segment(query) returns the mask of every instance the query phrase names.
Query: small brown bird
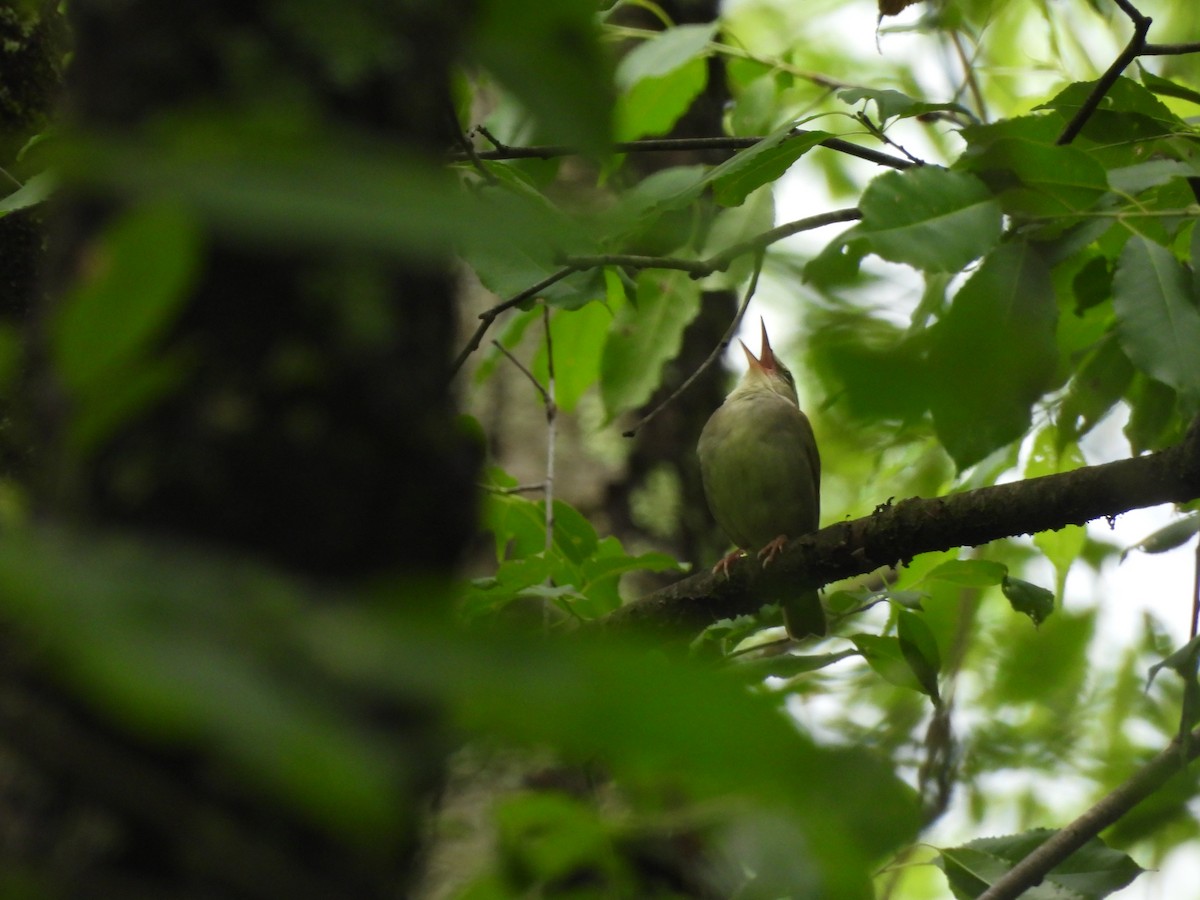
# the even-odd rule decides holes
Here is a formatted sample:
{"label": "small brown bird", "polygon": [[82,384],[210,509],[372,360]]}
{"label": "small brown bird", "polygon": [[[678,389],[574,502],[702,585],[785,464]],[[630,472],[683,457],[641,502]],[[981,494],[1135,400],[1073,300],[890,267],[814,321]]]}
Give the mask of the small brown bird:
{"label": "small brown bird", "polygon": [[[793,376],[771,350],[765,326],[762,322],[762,349],[758,358],[742,343],[750,367],[743,378],[709,419],[701,433],[698,449],[705,492],[712,515],[739,548],[720,560],[712,571],[728,575],[730,566],[746,552],[756,552],[766,568],[790,540],[818,528],[820,495],[820,458],[813,431],[806,415],[800,410]],[[780,598],[787,630],[792,638],[826,634],[824,613],[817,592],[805,590]]]}

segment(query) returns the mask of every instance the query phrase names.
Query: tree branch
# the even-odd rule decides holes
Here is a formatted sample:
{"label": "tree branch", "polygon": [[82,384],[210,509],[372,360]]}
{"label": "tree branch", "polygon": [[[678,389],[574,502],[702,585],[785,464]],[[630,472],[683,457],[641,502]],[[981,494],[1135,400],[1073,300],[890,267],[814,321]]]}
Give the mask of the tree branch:
{"label": "tree branch", "polygon": [[[616,143],[611,149],[616,153],[633,153],[724,150],[736,151],[746,149],[762,141],[764,137],[719,137],[650,139]],[[568,145],[510,146],[497,143],[496,149],[469,154],[461,150],[447,154],[447,160],[454,162],[481,160],[548,159],[579,154],[579,149]],[[860,146],[840,138],[830,137],[821,141],[820,146],[883,166],[900,169],[912,168],[915,163],[883,152]],[[811,132],[797,128],[792,131],[792,135],[801,136]]]}
{"label": "tree branch", "polygon": [[696,632],[719,620],[753,612],[771,599],[773,586],[787,582],[792,590],[813,588],[899,562],[904,564],[918,554],[963,546],[976,546],[1009,536],[1038,533],[1167,502],[1184,502],[1200,496],[1200,418],[1196,419],[1181,444],[1150,455],[934,498],[910,498],[894,504],[890,499],[869,516],[831,526],[792,541],[766,572],[752,558],[736,566],[728,580],[704,571],[630,603],[596,622],[594,627],[618,630],[634,626],[667,635]]}
{"label": "tree branch", "polygon": [[1055,833],[988,888],[977,900],[1012,900],[1040,883],[1049,872],[1104,829],[1117,821],[1200,755],[1200,727],[1188,734],[1186,741],[1177,735],[1164,750],[1144,765],[1127,780],[1068,825]]}
{"label": "tree branch", "polygon": [[751,253],[760,253],[772,244],[795,234],[831,224],[859,220],[863,216],[855,207],[818,214],[778,226],[705,259],[696,260],[668,257],[627,254],[606,254],[568,258],[564,262],[564,267],[537,283],[481,313],[479,325],[451,366],[451,375],[456,374],[472,352],[478,348],[485,333],[500,314],[533,297],[555,283],[579,271],[607,266],[620,266],[637,269],[667,269],[687,272],[693,278],[700,278],[727,269],[732,262],[740,256]]}
{"label": "tree branch", "polygon": [[1122,73],[1137,57],[1145,55],[1179,55],[1200,52],[1200,43],[1178,44],[1151,44],[1146,41],[1153,20],[1139,11],[1130,0],[1113,0],[1116,4],[1130,19],[1134,26],[1134,32],[1125,48],[1099,78],[1090,94],[1056,140],[1057,145],[1069,145],[1080,133],[1107,93]]}

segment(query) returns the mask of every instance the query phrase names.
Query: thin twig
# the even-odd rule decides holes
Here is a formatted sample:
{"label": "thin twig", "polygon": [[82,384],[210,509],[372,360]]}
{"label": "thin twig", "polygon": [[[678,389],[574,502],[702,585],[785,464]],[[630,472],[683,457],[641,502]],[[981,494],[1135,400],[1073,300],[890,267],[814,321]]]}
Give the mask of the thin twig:
{"label": "thin twig", "polygon": [[470,138],[464,131],[452,102],[448,97],[445,102],[447,115],[450,120],[455,131],[455,135],[459,144],[483,179],[489,184],[493,185],[497,184],[497,179],[482,163]]}
{"label": "thin twig", "polygon": [[548,407],[550,406],[550,397],[546,390],[538,381],[531,371],[506,348],[500,342],[493,340],[492,344],[519,369],[533,385],[541,396]]}
{"label": "thin twig", "polygon": [[1057,832],[1015,865],[980,896],[977,900],[1012,900],[1041,882],[1053,869],[1100,832],[1117,821],[1166,782],[1200,754],[1200,727],[1183,737],[1178,736],[1160,753],[1144,765],[1128,779],[1074,821]]}
{"label": "thin twig", "polygon": [[1071,143],[1080,133],[1107,93],[1124,71],[1142,52],[1146,45],[1146,38],[1153,20],[1142,14],[1126,0],[1114,0],[1117,4],[1130,18],[1134,25],[1134,32],[1125,48],[1097,81],[1093,89],[1074,116],[1056,140],[1056,145],[1066,145]]}
{"label": "thin twig", "polygon": [[[763,136],[753,137],[709,137],[652,139],[615,143],[611,149],[616,153],[674,152],[679,151],[743,150],[762,142]],[[495,141],[481,128],[477,127],[477,131],[497,143],[497,148],[489,151],[478,151],[473,155],[480,160],[547,159],[580,154],[579,149],[569,145],[507,146]],[[843,139],[831,137],[821,141],[820,146],[880,165],[898,169],[906,169],[914,166],[911,162],[873,149],[859,146]],[[471,157],[462,151],[447,154],[450,161],[468,161]],[[795,137],[809,134],[808,130],[796,128],[791,132]]]}
{"label": "thin twig", "polygon": [[951,30],[949,35],[963,69],[965,83],[972,97],[980,121],[987,122],[987,113],[984,98],[973,68],[973,60],[969,58],[962,44],[960,33],[955,30]]}
{"label": "thin twig", "polygon": [[1200,542],[1197,542],[1195,553],[1192,614],[1190,628],[1190,639],[1196,639],[1198,632],[1198,626],[1200,626]]}
{"label": "thin twig", "polygon": [[653,409],[628,431],[623,432],[624,437],[633,438],[639,430],[653,420],[661,411],[672,403],[690,387],[715,361],[728,346],[741,321],[756,290],[764,259],[764,255],[761,250],[756,257],[754,270],[743,299],[731,323],[719,343],[695,371],[669,396]]}
{"label": "thin twig", "polygon": [[1166,44],[1148,43],[1142,49],[1140,55],[1184,55],[1194,53],[1200,53],[1200,42],[1193,43],[1173,44]]}
{"label": "thin twig", "polygon": [[842,222],[855,221],[862,218],[861,212],[855,208],[846,208],[816,215],[780,225],[741,243],[732,246],[705,259],[693,260],[674,257],[664,257],[630,254],[603,254],[592,256],[568,257],[567,262],[579,270],[607,266],[618,266],[636,269],[667,269],[685,271],[694,278],[701,278],[719,271],[725,271],[735,259],[748,254],[761,252],[774,243],[801,232]]}
{"label": "thin twig", "polygon": [[577,267],[568,264],[556,272],[524,290],[479,314],[480,323],[453,363],[450,372],[451,376],[457,373],[470,355],[478,348],[485,333],[500,314],[516,306],[577,271]]}
{"label": "thin twig", "polygon": [[543,396],[545,400],[547,428],[547,455],[544,498],[545,504],[546,549],[547,553],[552,549],[553,541],[554,518],[553,511],[556,449],[556,430],[557,414],[553,344],[550,323],[549,307],[543,303],[542,309],[547,355],[548,381]]}
{"label": "thin twig", "polygon": [[798,233],[831,224],[861,219],[861,213],[854,207],[820,214],[778,226],[704,260],[689,260],[679,258],[629,254],[608,254],[567,258],[563,268],[534,285],[479,314],[481,322],[451,366],[451,375],[456,374],[468,358],[479,346],[485,333],[500,314],[529,299],[567,276],[586,269],[615,266],[637,269],[669,269],[685,271],[693,278],[701,278],[718,271],[725,271],[737,257],[760,251],[780,240]]}
{"label": "thin twig", "polygon": [[499,487],[494,485],[480,484],[477,486],[482,490],[492,494],[503,495],[511,495],[525,493],[542,492],[545,488],[544,482],[538,482],[536,483],[520,484],[509,487]]}
{"label": "thin twig", "polygon": [[883,143],[896,149],[906,156],[913,166],[923,166],[924,162],[916,157],[893,140],[863,112],[858,112],[855,117],[871,134]]}

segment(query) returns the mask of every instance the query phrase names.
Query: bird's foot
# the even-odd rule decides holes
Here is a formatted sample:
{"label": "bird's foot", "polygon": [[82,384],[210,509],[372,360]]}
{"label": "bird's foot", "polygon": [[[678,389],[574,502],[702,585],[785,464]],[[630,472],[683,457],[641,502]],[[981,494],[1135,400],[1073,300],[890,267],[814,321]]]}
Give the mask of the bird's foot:
{"label": "bird's foot", "polygon": [[779,554],[787,544],[789,537],[785,534],[781,534],[763,547],[758,554],[764,568],[770,564]]}
{"label": "bird's foot", "polygon": [[712,569],[714,575],[723,575],[727,580],[730,576],[730,570],[731,566],[745,555],[741,549],[735,549],[717,562]]}

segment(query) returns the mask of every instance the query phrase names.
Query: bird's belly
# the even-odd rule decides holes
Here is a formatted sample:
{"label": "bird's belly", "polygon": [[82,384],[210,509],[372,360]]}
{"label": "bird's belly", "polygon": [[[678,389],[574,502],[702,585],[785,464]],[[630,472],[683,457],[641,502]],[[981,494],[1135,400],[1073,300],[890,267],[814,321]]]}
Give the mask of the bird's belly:
{"label": "bird's belly", "polygon": [[706,494],[715,519],[737,545],[746,549],[758,549],[780,535],[794,537],[815,530],[818,524],[819,506],[817,476],[801,438],[788,423],[772,423],[770,415],[743,423],[742,427],[734,429],[719,410],[702,433],[700,450],[702,473]]}

